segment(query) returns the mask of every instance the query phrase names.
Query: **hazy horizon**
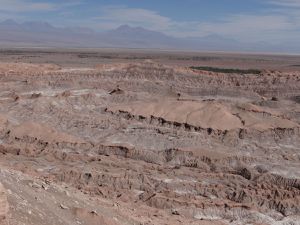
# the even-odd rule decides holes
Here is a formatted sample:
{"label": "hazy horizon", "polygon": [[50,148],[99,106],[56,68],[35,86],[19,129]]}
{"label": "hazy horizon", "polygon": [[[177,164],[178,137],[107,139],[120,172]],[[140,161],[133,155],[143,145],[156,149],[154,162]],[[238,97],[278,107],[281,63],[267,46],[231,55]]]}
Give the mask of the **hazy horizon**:
{"label": "hazy horizon", "polygon": [[[161,2],[156,0],[150,2],[130,0],[121,1],[115,0],[109,2],[101,0],[68,0],[64,1],[52,0],[0,0],[0,21],[13,20],[21,24],[30,21],[49,23],[56,28],[80,29],[81,34],[94,31],[101,33],[109,32],[123,25],[131,26],[128,32],[139,32],[144,32],[132,28],[141,27],[148,31],[154,31],[169,37],[174,38],[173,45],[183,49],[223,51],[270,52],[300,54],[300,48],[300,0],[253,0],[249,1],[227,0],[220,0],[202,1],[188,0],[183,2],[178,0]],[[172,45],[166,46],[167,40],[161,41],[164,37],[157,37],[155,41],[151,39],[145,41],[145,48],[172,48]],[[14,39],[15,35],[27,37],[25,33],[10,33],[5,29],[1,31],[0,38],[6,35]],[[142,39],[133,40],[134,33],[130,37],[126,37],[131,41],[127,48],[138,47]],[[100,47],[107,47],[108,43],[99,38],[99,44],[95,38],[88,47],[99,47],[102,41],[104,45]],[[125,40],[112,42],[110,47],[126,47]],[[197,40],[206,37],[213,39],[209,41]],[[185,40],[184,44],[175,43],[175,40]],[[6,42],[15,43],[4,37]],[[34,43],[39,42],[34,39]],[[58,41],[53,39],[52,42]]]}

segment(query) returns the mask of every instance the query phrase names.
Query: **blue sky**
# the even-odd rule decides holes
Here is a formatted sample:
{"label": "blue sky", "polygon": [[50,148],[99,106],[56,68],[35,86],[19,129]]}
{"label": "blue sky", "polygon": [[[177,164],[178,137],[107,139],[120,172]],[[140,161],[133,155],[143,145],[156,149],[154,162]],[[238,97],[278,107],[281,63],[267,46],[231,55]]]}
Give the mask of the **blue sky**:
{"label": "blue sky", "polygon": [[254,42],[259,41],[272,43],[291,42],[300,43],[300,8],[300,0],[122,0],[40,0],[0,0],[0,20],[9,19],[14,19],[20,22],[25,21],[45,21],[57,26],[80,26],[93,28],[94,30],[101,31],[112,29],[124,24],[135,26],[141,26],[153,30],[160,31],[173,36],[182,37],[196,37],[214,34],[246,42]]}

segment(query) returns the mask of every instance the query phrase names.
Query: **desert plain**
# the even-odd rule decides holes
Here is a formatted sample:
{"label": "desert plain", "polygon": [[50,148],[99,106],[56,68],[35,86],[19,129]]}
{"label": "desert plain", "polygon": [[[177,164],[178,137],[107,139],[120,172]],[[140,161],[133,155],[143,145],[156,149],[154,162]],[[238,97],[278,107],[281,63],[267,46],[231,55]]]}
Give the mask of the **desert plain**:
{"label": "desert plain", "polygon": [[228,224],[279,225],[300,224],[300,56],[232,53],[206,53],[127,49],[0,49],[0,224],[13,225],[136,225],[224,225]]}

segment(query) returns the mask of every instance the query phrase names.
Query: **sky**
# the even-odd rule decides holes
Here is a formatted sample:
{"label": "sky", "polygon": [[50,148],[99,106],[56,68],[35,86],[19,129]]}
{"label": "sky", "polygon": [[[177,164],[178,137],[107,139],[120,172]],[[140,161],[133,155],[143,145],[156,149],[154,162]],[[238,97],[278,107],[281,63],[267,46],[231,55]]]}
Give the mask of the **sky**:
{"label": "sky", "polygon": [[103,31],[113,29],[121,25],[141,26],[147,29],[163,32],[168,35],[179,37],[200,37],[210,35],[219,35],[223,37],[230,38],[243,42],[253,42],[282,43],[287,42],[300,43],[300,8],[300,0],[121,0],[7,0],[0,0],[0,20],[13,19],[19,22],[30,21],[41,21],[48,22],[55,26],[64,27],[68,26],[75,27],[88,27],[98,31]]}

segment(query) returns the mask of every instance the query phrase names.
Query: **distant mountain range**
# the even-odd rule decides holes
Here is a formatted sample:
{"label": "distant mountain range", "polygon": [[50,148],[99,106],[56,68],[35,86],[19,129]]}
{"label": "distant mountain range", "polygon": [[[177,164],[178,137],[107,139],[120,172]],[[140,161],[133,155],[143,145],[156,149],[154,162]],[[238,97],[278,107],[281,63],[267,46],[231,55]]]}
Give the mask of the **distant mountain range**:
{"label": "distant mountain range", "polygon": [[300,46],[288,45],[287,44],[273,45],[266,43],[242,43],[236,40],[222,37],[217,35],[212,35],[194,38],[178,38],[170,36],[160,32],[148,30],[141,27],[131,27],[127,25],[123,25],[113,30],[102,32],[97,32],[89,28],[77,27],[71,27],[59,28],[45,22],[30,22],[18,23],[13,20],[6,20],[0,23],[0,47],[83,47],[92,47],[137,48],[162,49],[195,50],[204,51],[240,51],[263,52],[281,52],[300,53]]}

